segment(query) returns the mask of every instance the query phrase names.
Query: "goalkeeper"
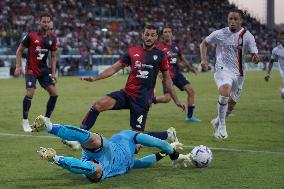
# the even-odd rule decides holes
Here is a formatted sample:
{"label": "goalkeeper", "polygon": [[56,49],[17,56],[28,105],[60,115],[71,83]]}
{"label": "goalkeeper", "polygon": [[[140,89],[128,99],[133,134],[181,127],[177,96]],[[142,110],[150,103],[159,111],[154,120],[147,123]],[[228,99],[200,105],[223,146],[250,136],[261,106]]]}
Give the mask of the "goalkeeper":
{"label": "goalkeeper", "polygon": [[[190,159],[189,155],[184,155],[175,150],[175,148],[180,148],[182,144],[176,142],[171,144],[146,134],[135,132],[136,131],[126,130],[122,131],[108,139],[96,133],[92,133],[74,126],[58,124],[53,124],[47,120],[42,116],[38,116],[35,121],[32,127],[33,131],[39,131],[43,129],[54,135],[59,137],[64,140],[78,141],[82,146],[82,158],[78,159],[73,157],[67,157],[56,155],[56,151],[51,148],[45,148],[41,147],[38,152],[42,158],[55,164],[76,174],[83,174],[91,181],[98,182],[104,179],[120,175],[127,173],[130,169],[150,167],[167,155],[168,154],[174,165],[180,165],[186,168],[190,163]],[[140,159],[136,159],[134,156],[137,145],[142,145],[150,147],[155,147],[161,150],[159,153],[146,156]]]}

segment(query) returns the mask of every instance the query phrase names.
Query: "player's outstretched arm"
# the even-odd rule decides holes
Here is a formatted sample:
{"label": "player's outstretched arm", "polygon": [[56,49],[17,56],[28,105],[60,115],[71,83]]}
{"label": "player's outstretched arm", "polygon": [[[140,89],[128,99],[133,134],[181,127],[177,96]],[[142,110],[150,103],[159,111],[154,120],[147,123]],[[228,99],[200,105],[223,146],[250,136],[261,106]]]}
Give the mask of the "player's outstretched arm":
{"label": "player's outstretched arm", "polygon": [[116,62],[111,66],[106,69],[101,73],[97,76],[92,76],[80,77],[81,80],[83,80],[91,82],[98,80],[104,79],[109,77],[113,75],[118,72],[118,71],[124,67],[121,63],[122,62],[118,61]]}
{"label": "player's outstretched arm", "polygon": [[270,59],[267,72],[266,77],[265,75],[264,80],[268,82],[270,78],[270,74],[272,69],[274,60],[272,59]]}
{"label": "player's outstretched arm", "polygon": [[197,71],[196,68],[191,64],[193,63],[189,63],[186,59],[184,55],[185,54],[181,54],[179,58],[180,58],[182,64],[184,64],[189,70],[190,71],[196,75],[197,75]]}
{"label": "player's outstretched arm", "polygon": [[21,60],[23,52],[25,48],[25,46],[21,43],[18,48],[16,52],[16,68],[14,72],[14,74],[16,77],[20,75],[21,73]]}
{"label": "player's outstretched arm", "polygon": [[208,70],[208,66],[207,55],[208,44],[209,45],[204,39],[200,45],[200,52],[201,62],[201,66],[206,70]]}
{"label": "player's outstretched arm", "polygon": [[174,101],[177,106],[179,107],[184,111],[185,109],[185,105],[178,100],[180,99],[178,99],[175,91],[173,87],[172,81],[171,79],[168,71],[164,71],[162,72],[163,76],[163,81],[165,84],[168,90],[170,95]]}

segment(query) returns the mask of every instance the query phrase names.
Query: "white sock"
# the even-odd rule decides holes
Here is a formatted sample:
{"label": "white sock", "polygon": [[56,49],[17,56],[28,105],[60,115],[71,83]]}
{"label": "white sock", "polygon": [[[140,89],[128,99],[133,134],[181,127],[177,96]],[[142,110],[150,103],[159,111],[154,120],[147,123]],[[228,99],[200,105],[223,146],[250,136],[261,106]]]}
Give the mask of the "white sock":
{"label": "white sock", "polygon": [[225,125],[225,119],[228,106],[228,101],[229,97],[221,96],[219,96],[218,101],[217,107],[219,122],[220,120],[220,125]]}

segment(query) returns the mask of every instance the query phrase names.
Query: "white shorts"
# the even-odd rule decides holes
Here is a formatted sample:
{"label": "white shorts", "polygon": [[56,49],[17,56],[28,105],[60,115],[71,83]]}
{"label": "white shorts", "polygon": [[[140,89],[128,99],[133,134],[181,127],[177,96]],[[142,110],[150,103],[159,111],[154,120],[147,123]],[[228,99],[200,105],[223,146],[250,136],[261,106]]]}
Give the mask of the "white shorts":
{"label": "white shorts", "polygon": [[241,94],[242,89],[244,81],[245,78],[242,76],[238,76],[231,72],[227,70],[219,69],[214,73],[214,77],[216,85],[217,85],[218,89],[223,85],[227,84],[231,86],[231,91],[230,95],[233,100],[233,101],[237,102]]}
{"label": "white shorts", "polygon": [[284,82],[284,63],[280,64],[281,63],[278,63],[280,75],[282,79],[283,84]]}

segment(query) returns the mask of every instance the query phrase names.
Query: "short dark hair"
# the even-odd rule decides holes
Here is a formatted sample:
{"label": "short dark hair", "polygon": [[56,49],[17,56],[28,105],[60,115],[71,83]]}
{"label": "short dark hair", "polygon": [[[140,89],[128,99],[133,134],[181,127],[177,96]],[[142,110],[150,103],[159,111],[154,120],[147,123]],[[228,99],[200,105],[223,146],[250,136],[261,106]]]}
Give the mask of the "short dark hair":
{"label": "short dark hair", "polygon": [[162,35],[164,31],[164,29],[169,28],[172,30],[174,28],[169,24],[165,24],[160,31],[161,36]]}
{"label": "short dark hair", "polygon": [[245,14],[242,10],[238,9],[232,9],[228,12],[230,13],[233,12],[234,13],[238,13],[239,14],[241,19],[244,19],[245,15]]}
{"label": "short dark hair", "polygon": [[144,33],[146,29],[156,30],[156,31],[158,35],[158,29],[154,24],[146,23],[144,26],[143,31]]}
{"label": "short dark hair", "polygon": [[40,20],[44,17],[50,17],[48,18],[52,19],[52,16],[49,14],[50,13],[44,12],[40,14]]}

